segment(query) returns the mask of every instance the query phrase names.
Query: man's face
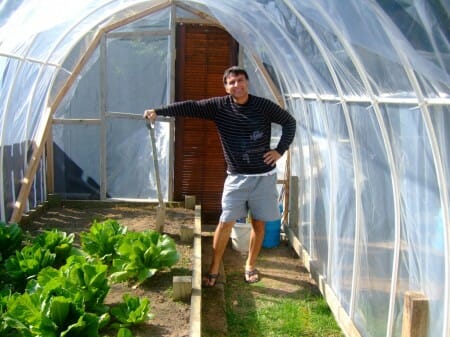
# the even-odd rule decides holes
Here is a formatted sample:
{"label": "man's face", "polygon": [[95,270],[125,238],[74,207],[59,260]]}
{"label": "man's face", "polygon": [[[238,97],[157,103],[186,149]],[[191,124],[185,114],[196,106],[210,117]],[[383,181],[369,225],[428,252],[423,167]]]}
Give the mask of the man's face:
{"label": "man's face", "polygon": [[226,92],[231,95],[236,102],[242,104],[246,102],[248,98],[248,81],[243,73],[238,75],[230,74],[226,79],[225,88]]}

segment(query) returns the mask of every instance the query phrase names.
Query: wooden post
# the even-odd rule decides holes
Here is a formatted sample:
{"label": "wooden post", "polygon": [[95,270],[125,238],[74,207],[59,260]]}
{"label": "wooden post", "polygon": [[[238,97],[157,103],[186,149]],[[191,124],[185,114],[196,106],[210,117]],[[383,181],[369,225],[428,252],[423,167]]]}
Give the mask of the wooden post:
{"label": "wooden post", "polygon": [[202,328],[201,317],[202,293],[201,285],[202,279],[202,230],[201,209],[201,205],[196,205],[195,208],[194,231],[194,251],[192,265],[193,265],[192,280],[191,310],[190,315],[190,337],[200,337]]}
{"label": "wooden post", "polygon": [[289,215],[288,219],[290,227],[291,226],[295,226],[298,224],[299,218],[298,193],[299,193],[298,178],[297,176],[291,176],[290,179],[289,203]]}
{"label": "wooden post", "polygon": [[180,240],[183,242],[188,243],[193,241],[194,237],[194,228],[190,226],[185,225],[181,225],[180,230]]}
{"label": "wooden post", "polygon": [[403,315],[402,328],[402,337],[428,337],[429,308],[428,304],[428,300],[423,293],[410,291],[406,291],[404,297]]}
{"label": "wooden post", "polygon": [[286,165],[286,167],[284,177],[284,191],[283,210],[281,222],[283,226],[289,221],[288,217],[290,204],[289,206],[290,196],[290,189],[291,167],[290,165],[291,161],[291,154],[289,149],[287,152]]}
{"label": "wooden post", "polygon": [[194,210],[195,208],[196,203],[196,199],[195,195],[186,195],[185,198],[185,208],[188,209]]}
{"label": "wooden post", "polygon": [[174,276],[173,279],[173,296],[175,300],[183,300],[187,299],[191,296],[192,290],[192,277],[190,276]]}

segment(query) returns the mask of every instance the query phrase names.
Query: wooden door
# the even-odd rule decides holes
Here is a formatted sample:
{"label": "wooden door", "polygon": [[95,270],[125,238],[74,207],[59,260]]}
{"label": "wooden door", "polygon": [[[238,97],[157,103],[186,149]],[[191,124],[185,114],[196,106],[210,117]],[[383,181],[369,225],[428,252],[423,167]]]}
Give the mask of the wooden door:
{"label": "wooden door", "polygon": [[[175,153],[174,200],[184,200],[184,195],[195,195],[197,204],[202,204],[202,223],[207,224],[213,224],[217,223],[221,210],[221,197],[224,180],[226,176],[226,167],[220,142],[215,124],[210,121],[188,118],[176,118],[175,127]],[[230,66],[237,64],[237,45],[233,38],[225,31],[215,26],[211,26],[188,24],[179,24],[177,28],[176,88],[176,100],[180,101],[189,99],[196,100],[216,96],[226,95],[223,84],[222,79],[224,70]]]}

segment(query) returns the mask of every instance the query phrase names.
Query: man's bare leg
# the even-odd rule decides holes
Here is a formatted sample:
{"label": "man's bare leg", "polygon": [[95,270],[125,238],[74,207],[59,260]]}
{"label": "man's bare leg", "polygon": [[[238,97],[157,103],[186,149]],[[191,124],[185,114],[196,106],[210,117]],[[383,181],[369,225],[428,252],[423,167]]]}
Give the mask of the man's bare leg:
{"label": "man's bare leg", "polygon": [[249,253],[247,258],[245,267],[246,275],[246,281],[251,283],[255,282],[259,280],[259,276],[257,272],[253,273],[251,272],[256,270],[256,260],[260,252],[264,238],[265,228],[265,222],[263,221],[252,219],[252,229],[250,237],[249,248]]}
{"label": "man's bare leg", "polygon": [[235,221],[231,222],[220,222],[217,227],[214,234],[213,243],[213,255],[211,263],[208,274],[210,274],[204,278],[203,284],[207,286],[213,286],[217,280],[210,276],[213,275],[218,275],[222,258],[230,237],[231,231]]}

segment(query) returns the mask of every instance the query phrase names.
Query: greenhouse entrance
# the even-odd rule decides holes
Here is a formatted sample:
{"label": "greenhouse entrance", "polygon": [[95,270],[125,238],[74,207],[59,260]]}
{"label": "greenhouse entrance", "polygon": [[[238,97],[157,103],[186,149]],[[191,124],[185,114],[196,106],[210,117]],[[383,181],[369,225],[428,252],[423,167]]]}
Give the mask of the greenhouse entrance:
{"label": "greenhouse entrance", "polygon": [[[183,200],[185,195],[195,195],[197,203],[202,205],[202,222],[206,224],[216,224],[221,210],[221,195],[226,172],[226,167],[216,127],[213,122],[199,119],[177,118],[175,124],[175,153],[174,200]],[[217,27],[194,24],[178,24],[177,29],[176,85],[176,100],[179,101],[191,99],[195,100],[215,96],[221,96],[225,94],[222,82],[223,70],[232,65],[237,64],[237,45],[233,38],[225,31]]]}

